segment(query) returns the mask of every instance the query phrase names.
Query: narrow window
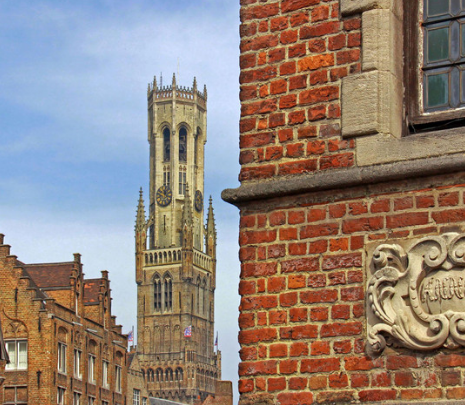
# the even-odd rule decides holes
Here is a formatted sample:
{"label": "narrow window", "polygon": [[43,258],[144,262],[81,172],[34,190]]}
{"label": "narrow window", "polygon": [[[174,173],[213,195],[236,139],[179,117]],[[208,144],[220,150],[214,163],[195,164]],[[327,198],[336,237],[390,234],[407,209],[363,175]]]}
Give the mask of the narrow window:
{"label": "narrow window", "polygon": [[121,393],[122,389],[121,370],[121,367],[119,366],[115,366],[115,391],[119,393]]}
{"label": "narrow window", "polygon": [[170,170],[169,166],[164,166],[163,179],[163,185],[168,186],[170,186]]}
{"label": "narrow window", "polygon": [[187,162],[187,131],[183,126],[179,131],[179,162]]}
{"label": "narrow window", "polygon": [[88,381],[89,383],[94,384],[96,383],[95,378],[95,365],[96,357],[93,355],[89,355],[88,358]]}
{"label": "narrow window", "polygon": [[184,195],[186,191],[186,183],[187,185],[186,178],[186,168],[185,166],[181,166],[179,172],[179,193],[180,195]]}
{"label": "narrow window", "polygon": [[95,402],[95,398],[90,396],[88,398],[88,405],[93,405],[97,404]]}
{"label": "narrow window", "polygon": [[57,404],[60,405],[65,405],[65,394],[66,390],[64,388],[60,387],[58,387],[57,390]]}
{"label": "narrow window", "polygon": [[169,128],[165,128],[163,131],[163,161],[165,162],[169,162],[170,160],[170,130]]}
{"label": "narrow window", "polygon": [[77,392],[74,392],[73,395],[73,405],[81,405],[81,394]]}
{"label": "narrow window", "polygon": [[167,310],[171,310],[172,308],[172,282],[171,278],[165,278],[164,282],[165,296],[165,302],[164,302],[166,311]]}
{"label": "narrow window", "polygon": [[162,288],[161,281],[159,276],[156,276],[154,280],[154,310],[158,312],[161,311]]}
{"label": "narrow window", "polygon": [[66,374],[66,346],[64,343],[58,342],[58,372],[64,374]]}
{"label": "narrow window", "polygon": [[141,390],[133,389],[133,405],[140,405],[140,391]]}
{"label": "narrow window", "polygon": [[103,360],[102,365],[102,384],[103,388],[108,389],[109,389],[109,376],[108,372],[109,366],[109,362],[105,360]]}
{"label": "narrow window", "polygon": [[81,366],[81,357],[82,353],[80,350],[76,349],[74,349],[74,377],[78,379],[82,379]]}

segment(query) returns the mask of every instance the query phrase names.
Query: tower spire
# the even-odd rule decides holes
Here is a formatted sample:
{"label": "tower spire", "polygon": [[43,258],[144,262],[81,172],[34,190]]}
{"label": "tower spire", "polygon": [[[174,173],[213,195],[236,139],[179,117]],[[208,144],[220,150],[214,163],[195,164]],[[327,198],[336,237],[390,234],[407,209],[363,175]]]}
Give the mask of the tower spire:
{"label": "tower spire", "polygon": [[143,191],[141,186],[139,193],[139,198],[137,210],[136,221],[136,231],[140,231],[144,229],[146,224],[145,209],[143,197]]}
{"label": "tower spire", "polygon": [[216,259],[216,245],[217,235],[213,208],[212,203],[212,197],[210,196],[209,200],[209,204],[207,217],[206,230],[206,253],[215,259]]}

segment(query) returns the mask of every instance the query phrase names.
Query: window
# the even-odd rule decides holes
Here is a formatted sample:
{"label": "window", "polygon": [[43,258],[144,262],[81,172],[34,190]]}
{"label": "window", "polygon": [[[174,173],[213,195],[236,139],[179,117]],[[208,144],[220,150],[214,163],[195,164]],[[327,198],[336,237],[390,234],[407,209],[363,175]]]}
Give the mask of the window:
{"label": "window", "polygon": [[142,401],[142,405],[147,405],[147,398],[143,398]]}
{"label": "window", "polygon": [[88,405],[95,405],[95,398],[90,396],[88,398]]}
{"label": "window", "polygon": [[64,343],[58,342],[58,372],[61,373],[66,374],[66,346]]}
{"label": "window", "polygon": [[66,390],[64,388],[60,387],[58,387],[57,390],[57,404],[60,405],[65,405],[65,394]]}
{"label": "window", "polygon": [[121,373],[121,367],[119,366],[115,366],[115,388],[116,392],[121,393],[122,388]]}
{"label": "window", "polygon": [[160,278],[157,274],[154,279],[154,310],[157,311],[161,311],[161,307],[162,287]]}
{"label": "window", "polygon": [[74,349],[74,377],[78,379],[80,379],[82,378],[81,367],[81,357],[82,353],[80,350],[76,349]]}
{"label": "window", "polygon": [[27,369],[27,340],[12,340],[5,343],[8,354],[10,361],[10,363],[6,365],[6,370],[23,370]]}
{"label": "window", "polygon": [[73,405],[81,405],[81,394],[76,392],[74,392],[73,395]]}
{"label": "window", "polygon": [[170,170],[169,166],[165,166],[163,169],[163,185],[168,186],[170,186]]}
{"label": "window", "polygon": [[187,162],[187,132],[186,128],[182,127],[179,131],[179,162]]}
{"label": "window", "polygon": [[133,405],[140,405],[140,390],[134,389],[133,392]]}
{"label": "window", "polygon": [[167,310],[171,310],[172,308],[172,282],[171,278],[167,277],[166,277],[164,281],[165,299],[165,309]]}
{"label": "window", "polygon": [[165,162],[169,162],[170,160],[170,130],[169,128],[165,128],[163,131],[163,161]]}
{"label": "window", "polygon": [[27,386],[19,385],[14,386],[8,386],[4,387],[4,392],[3,401],[5,401],[0,403],[15,405],[27,405],[28,394],[27,390]]}
{"label": "window", "polygon": [[109,366],[109,362],[104,360],[102,363],[102,387],[108,389],[109,387],[109,377],[108,372]]}
{"label": "window", "polygon": [[95,384],[95,363],[96,357],[93,355],[89,355],[88,360],[88,382],[92,384]]}
{"label": "window", "polygon": [[182,166],[181,165],[179,172],[179,194],[184,195],[186,192],[186,186],[187,182],[186,178],[186,167]]}
{"label": "window", "polygon": [[[407,82],[406,91],[408,110],[408,121],[411,133],[424,129],[445,128],[464,124],[456,120],[464,117],[465,97],[465,0],[423,0],[421,1],[405,1],[405,9],[404,16],[414,16],[406,21],[405,43],[406,55],[405,74]],[[412,43],[420,44],[412,48]]]}

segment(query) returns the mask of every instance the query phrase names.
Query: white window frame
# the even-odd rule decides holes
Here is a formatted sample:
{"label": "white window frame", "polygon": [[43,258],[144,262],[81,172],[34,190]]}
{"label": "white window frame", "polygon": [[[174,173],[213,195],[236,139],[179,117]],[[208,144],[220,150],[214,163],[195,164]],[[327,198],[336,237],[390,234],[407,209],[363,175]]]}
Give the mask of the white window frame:
{"label": "white window frame", "polygon": [[115,391],[119,393],[123,392],[122,391],[122,370],[121,366],[117,365],[115,367]]}
{"label": "white window frame", "polygon": [[73,405],[81,405],[81,397],[82,397],[81,393],[77,392],[74,392],[73,395]]}
{"label": "white window frame", "polygon": [[96,356],[92,354],[89,354],[88,359],[88,382],[95,385],[96,383],[95,376],[95,372]]}
{"label": "white window frame", "polygon": [[95,405],[95,398],[91,396],[88,396],[88,405]]}
{"label": "white window frame", "polygon": [[58,386],[60,387],[57,387],[57,405],[64,405],[66,404],[65,397],[66,393],[66,389],[62,387]]}
{"label": "white window frame", "polygon": [[26,339],[19,339],[15,340],[9,340],[5,342],[5,346],[9,357],[10,363],[6,365],[5,369],[6,371],[13,370],[27,370],[28,362],[28,345]]}
{"label": "white window frame", "polygon": [[143,397],[145,398],[142,398],[142,405],[147,405],[147,398]]}
{"label": "white window frame", "polygon": [[109,377],[109,367],[110,363],[108,361],[104,360],[102,362],[102,384],[103,388],[108,389],[110,388]]}
{"label": "white window frame", "polygon": [[82,351],[78,349],[74,349],[74,377],[81,380],[82,378],[81,365]]}
{"label": "white window frame", "polygon": [[58,372],[62,374],[66,374],[67,370],[66,369],[66,344],[62,343],[63,342],[58,342],[58,351],[57,355],[58,363]]}
{"label": "white window frame", "polygon": [[133,389],[133,405],[140,405],[140,390],[136,389]]}

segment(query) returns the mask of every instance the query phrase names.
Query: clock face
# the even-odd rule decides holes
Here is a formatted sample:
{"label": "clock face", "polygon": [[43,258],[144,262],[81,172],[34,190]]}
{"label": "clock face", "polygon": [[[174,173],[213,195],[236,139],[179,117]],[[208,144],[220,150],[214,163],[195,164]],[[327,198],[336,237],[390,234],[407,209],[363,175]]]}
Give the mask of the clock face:
{"label": "clock face", "polygon": [[202,210],[203,206],[203,198],[202,194],[198,189],[195,193],[195,198],[194,203],[195,209],[199,212]]}
{"label": "clock face", "polygon": [[156,200],[158,205],[162,207],[168,206],[170,203],[172,199],[172,192],[169,186],[167,185],[162,185],[158,190],[156,194]]}

